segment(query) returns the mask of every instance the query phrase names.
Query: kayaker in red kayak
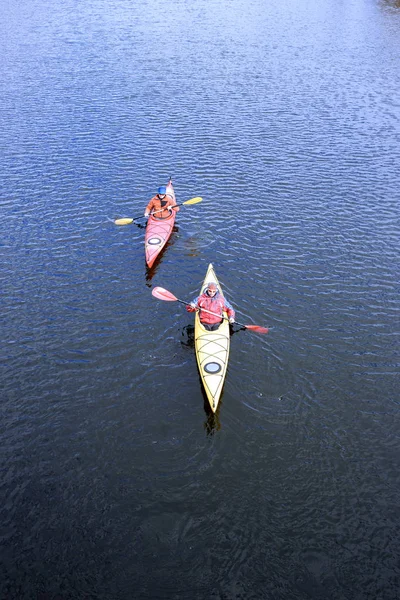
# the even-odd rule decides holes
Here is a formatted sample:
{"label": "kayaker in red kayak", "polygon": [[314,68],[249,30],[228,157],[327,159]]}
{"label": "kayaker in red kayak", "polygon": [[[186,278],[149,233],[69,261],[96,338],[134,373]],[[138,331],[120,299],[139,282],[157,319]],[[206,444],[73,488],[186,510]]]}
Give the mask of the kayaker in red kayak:
{"label": "kayaker in red kayak", "polygon": [[[220,293],[217,286],[214,282],[209,282],[204,293],[194,299],[186,308],[188,312],[195,312],[196,310],[200,310],[199,315],[201,324],[208,330],[213,331],[219,327],[223,319],[223,311],[226,311],[230,323],[233,324],[235,320],[235,312],[231,305]],[[202,311],[201,308],[216,313],[215,315]]]}
{"label": "kayaker in red kayak", "polygon": [[171,215],[173,210],[179,212],[179,207],[174,205],[176,204],[173,198],[166,194],[166,186],[162,186],[158,188],[158,194],[152,197],[147,206],[143,215],[147,218],[150,214],[154,214],[154,218],[161,220],[167,218]]}

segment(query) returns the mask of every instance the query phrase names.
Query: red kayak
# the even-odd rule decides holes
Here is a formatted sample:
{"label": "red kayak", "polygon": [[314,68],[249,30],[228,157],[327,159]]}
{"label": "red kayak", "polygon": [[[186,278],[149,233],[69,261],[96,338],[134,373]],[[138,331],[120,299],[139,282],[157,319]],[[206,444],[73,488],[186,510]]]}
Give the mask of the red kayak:
{"label": "red kayak", "polygon": [[[152,215],[148,217],[145,236],[145,256],[148,267],[151,268],[167,242],[172,232],[176,216],[176,211],[174,209],[171,215],[161,220]],[[173,199],[174,204],[176,204],[175,192],[174,191],[171,178],[166,187],[166,195]]]}

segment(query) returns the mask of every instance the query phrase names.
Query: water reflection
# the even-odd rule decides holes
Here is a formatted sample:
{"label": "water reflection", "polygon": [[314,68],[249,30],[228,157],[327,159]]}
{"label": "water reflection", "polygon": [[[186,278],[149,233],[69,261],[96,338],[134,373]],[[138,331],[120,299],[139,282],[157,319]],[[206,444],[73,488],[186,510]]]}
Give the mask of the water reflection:
{"label": "water reflection", "polygon": [[203,405],[206,416],[206,418],[203,425],[207,435],[210,436],[214,435],[215,432],[221,430],[221,425],[219,417],[219,413],[223,398],[223,390],[222,392],[217,409],[215,413],[212,410],[203,386],[201,378],[199,373],[199,383],[201,391],[203,398]]}
{"label": "water reflection", "polygon": [[192,236],[184,240],[184,249],[186,253],[187,256],[193,257],[197,257],[201,255],[202,250],[199,246],[198,241],[198,236],[196,235],[197,236]]}
{"label": "water reflection", "polygon": [[380,0],[380,2],[379,4],[385,8],[394,9],[400,9],[400,0]]}
{"label": "water reflection", "polygon": [[206,413],[206,418],[204,422],[204,428],[208,436],[213,436],[217,430],[218,432],[221,428],[221,425],[219,417],[219,407],[221,403],[222,397],[221,399],[216,414],[212,411],[207,398],[203,391],[204,403],[204,409]]}
{"label": "water reflection", "polygon": [[184,327],[183,327],[181,335],[182,335],[183,339],[181,340],[181,344],[187,347],[195,349],[194,338],[194,325],[189,324]]}

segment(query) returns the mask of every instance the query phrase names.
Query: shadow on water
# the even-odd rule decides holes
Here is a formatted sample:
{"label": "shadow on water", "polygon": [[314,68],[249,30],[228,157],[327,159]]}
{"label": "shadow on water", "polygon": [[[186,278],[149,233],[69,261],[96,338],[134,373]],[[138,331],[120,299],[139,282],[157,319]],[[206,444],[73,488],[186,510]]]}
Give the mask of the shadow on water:
{"label": "shadow on water", "polygon": [[194,336],[194,326],[190,324],[182,328],[182,330],[181,334],[183,339],[181,340],[181,344],[186,347],[195,349]]}
{"label": "shadow on water", "polygon": [[211,436],[221,429],[221,425],[219,417],[219,411],[222,403],[223,391],[215,414],[211,409],[209,402],[205,393],[202,384],[200,376],[199,381],[201,387],[204,403],[204,410],[206,414],[206,418],[204,422],[204,428],[208,436]]}
{"label": "shadow on water", "polygon": [[168,248],[173,246],[176,240],[175,234],[179,231],[179,226],[174,225],[171,235],[164,247],[160,253],[157,257],[152,267],[150,268],[146,265],[146,276],[145,274],[146,281],[146,285],[151,288],[151,282],[159,267],[162,261],[162,258],[165,252]]}
{"label": "shadow on water", "polygon": [[146,229],[146,225],[142,223],[134,222],[134,223],[138,228],[142,229]]}

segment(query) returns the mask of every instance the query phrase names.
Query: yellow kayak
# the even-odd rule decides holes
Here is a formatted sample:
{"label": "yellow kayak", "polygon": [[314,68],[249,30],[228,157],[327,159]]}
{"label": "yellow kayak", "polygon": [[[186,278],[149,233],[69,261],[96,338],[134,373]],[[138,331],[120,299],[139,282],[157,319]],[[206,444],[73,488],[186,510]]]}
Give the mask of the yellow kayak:
{"label": "yellow kayak", "polygon": [[[202,325],[199,318],[199,313],[196,311],[195,322],[195,348],[198,367],[204,388],[213,413],[216,412],[221,394],[226,373],[229,355],[230,337],[229,323],[227,319],[224,319],[219,327],[216,331],[208,331]],[[210,262],[200,293],[201,295],[209,282],[214,282],[218,287],[220,293],[223,294],[212,264]],[[224,316],[227,316],[224,311]]]}

